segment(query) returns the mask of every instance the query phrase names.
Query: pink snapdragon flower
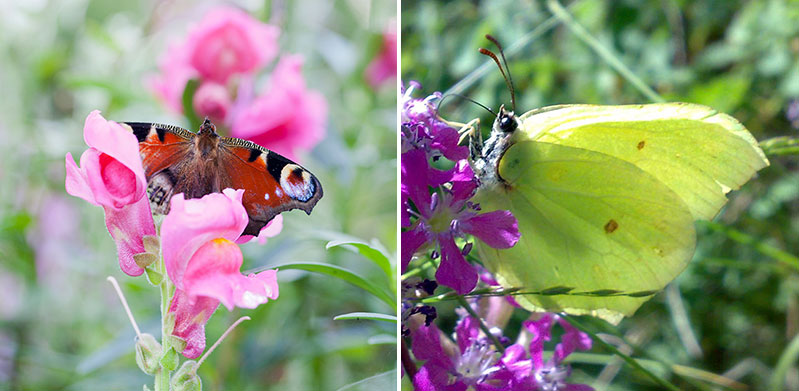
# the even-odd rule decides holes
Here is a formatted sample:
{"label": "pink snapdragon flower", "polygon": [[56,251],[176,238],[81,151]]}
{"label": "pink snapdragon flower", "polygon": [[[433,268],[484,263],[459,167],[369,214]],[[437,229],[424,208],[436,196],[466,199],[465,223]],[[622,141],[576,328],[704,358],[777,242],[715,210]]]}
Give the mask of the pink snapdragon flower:
{"label": "pink snapdragon flower", "polygon": [[370,62],[365,71],[365,77],[368,83],[375,89],[388,81],[395,80],[397,73],[397,36],[395,23],[393,21],[387,30],[383,34],[383,40],[381,49],[375,58]]}
{"label": "pink snapdragon flower", "polygon": [[[212,9],[206,13],[202,20],[190,30],[184,41],[170,45],[169,49],[159,61],[161,74],[151,79],[149,83],[152,90],[172,109],[182,113],[181,99],[187,82],[191,79],[199,79],[227,86],[232,76],[252,74],[275,58],[278,48],[277,39],[280,33],[278,28],[261,22],[241,10],[227,6],[221,6]],[[208,114],[200,112],[200,116]]]}
{"label": "pink snapdragon flower", "polygon": [[253,98],[251,88],[245,88],[250,84],[242,84],[237,101],[230,118],[232,136],[252,141],[296,161],[296,153],[300,150],[311,150],[325,135],[325,124],[327,116],[327,102],[319,92],[307,89],[302,73],[303,58],[297,55],[283,56],[270,76],[268,87],[258,96]]}
{"label": "pink snapdragon flower", "polygon": [[197,358],[205,348],[205,324],[220,302],[231,311],[233,307],[253,308],[279,296],[275,269],[245,276],[240,271],[243,260],[242,254],[235,242],[248,224],[247,214],[241,202],[244,190],[225,189],[222,194],[216,193],[209,194],[199,199],[186,200],[182,194],[172,196],[170,212],[164,219],[161,229],[163,254],[168,276],[177,288],[169,311],[175,314],[176,321],[173,334],[187,341],[187,345],[183,353],[187,358]]}
{"label": "pink snapdragon flower", "polygon": [[67,193],[104,208],[106,225],[117,246],[120,267],[127,275],[139,276],[145,271],[134,262],[134,255],[145,252],[143,236],[156,234],[146,190],[147,185],[139,152],[138,142],[135,136],[116,122],[105,120],[97,109],[86,118],[84,126],[84,139],[89,148],[81,156],[79,169],[70,153],[66,154],[66,180],[65,185]]}

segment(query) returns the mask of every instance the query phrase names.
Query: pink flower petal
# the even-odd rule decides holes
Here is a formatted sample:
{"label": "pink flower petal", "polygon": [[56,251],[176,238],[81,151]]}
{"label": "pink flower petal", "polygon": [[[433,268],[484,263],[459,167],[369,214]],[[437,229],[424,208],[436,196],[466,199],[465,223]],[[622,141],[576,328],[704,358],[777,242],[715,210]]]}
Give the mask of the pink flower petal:
{"label": "pink flower petal", "polygon": [[196,251],[189,262],[184,275],[183,285],[189,297],[203,296],[217,299],[230,310],[235,306],[246,308],[254,308],[261,304],[278,297],[278,287],[276,279],[276,270],[268,270],[255,275],[243,276],[239,271],[242,264],[242,254],[237,244],[225,239],[215,239],[206,243]]}
{"label": "pink flower petal", "polygon": [[99,205],[95,199],[88,182],[88,178],[86,177],[86,173],[79,169],[71,154],[72,153],[66,153],[66,180],[65,187],[68,194],[81,198],[95,205]]}
{"label": "pink flower petal", "polygon": [[130,276],[139,276],[145,271],[135,263],[133,255],[145,252],[142,237],[146,235],[156,236],[156,232],[148,198],[142,197],[135,203],[120,208],[104,207],[107,229],[116,243],[121,270]]}
{"label": "pink flower petal", "polygon": [[467,262],[459,249],[451,237],[439,238],[441,248],[441,262],[435,275],[438,282],[453,289],[459,294],[463,295],[472,291],[477,284],[478,276],[474,266]]}
{"label": "pink flower petal", "polygon": [[178,289],[184,289],[183,280],[187,264],[197,250],[211,240],[219,238],[235,241],[242,233],[249,221],[245,210],[241,203],[244,190],[225,189],[222,194],[218,193],[211,193],[199,199],[185,200],[182,194],[174,195],[171,200],[171,208],[169,214],[165,217],[161,227],[162,243],[162,250],[168,275]]}
{"label": "pink flower petal", "polygon": [[135,173],[139,186],[135,191],[143,195],[146,190],[146,181],[138,146],[138,141],[135,135],[131,132],[127,130],[121,125],[113,121],[109,121],[102,117],[99,110],[93,110],[85,120],[84,129],[84,138],[87,145],[111,157]]}
{"label": "pink flower petal", "polygon": [[509,211],[502,210],[479,214],[461,223],[461,229],[466,232],[475,236],[493,248],[503,249],[512,247],[518,242],[520,235],[516,218]]}
{"label": "pink flower petal", "polygon": [[170,307],[169,312],[175,314],[175,325],[172,334],[185,340],[188,344],[181,354],[190,359],[195,359],[201,355],[206,345],[205,326],[210,317],[219,305],[219,301],[213,298],[203,297],[191,298],[182,290],[176,288]]}

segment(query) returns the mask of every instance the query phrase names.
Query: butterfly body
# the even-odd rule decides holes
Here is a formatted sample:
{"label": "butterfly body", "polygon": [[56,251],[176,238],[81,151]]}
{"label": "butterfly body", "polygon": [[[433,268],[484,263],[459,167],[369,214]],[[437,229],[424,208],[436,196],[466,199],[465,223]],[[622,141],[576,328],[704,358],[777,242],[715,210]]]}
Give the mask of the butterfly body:
{"label": "butterfly body", "polygon": [[197,134],[181,128],[169,125],[130,122],[126,123],[139,141],[139,147],[148,184],[148,193],[153,213],[166,214],[169,210],[169,201],[173,194],[183,193],[186,198],[199,198],[209,193],[218,192],[226,188],[244,189],[243,202],[250,221],[243,234],[257,236],[261,229],[280,212],[298,208],[309,214],[323,193],[320,183],[310,172],[288,159],[249,141],[219,136],[212,122],[205,120]]}
{"label": "butterfly body", "polygon": [[[754,139],[737,120],[704,106],[673,103],[666,104],[615,106],[573,105],[552,106],[531,111],[520,116],[501,108],[488,141],[473,143],[472,166],[481,183],[476,199],[484,210],[509,209],[518,220],[521,237],[515,248],[499,250],[477,243],[481,260],[503,286],[528,292],[515,297],[528,310],[560,311],[576,314],[591,314],[615,322],[632,313],[679,274],[692,258],[696,239],[694,221],[713,219],[727,200],[726,193],[741,186],[769,162]],[[556,295],[539,293],[558,291]],[[483,147],[475,152],[474,145]]]}

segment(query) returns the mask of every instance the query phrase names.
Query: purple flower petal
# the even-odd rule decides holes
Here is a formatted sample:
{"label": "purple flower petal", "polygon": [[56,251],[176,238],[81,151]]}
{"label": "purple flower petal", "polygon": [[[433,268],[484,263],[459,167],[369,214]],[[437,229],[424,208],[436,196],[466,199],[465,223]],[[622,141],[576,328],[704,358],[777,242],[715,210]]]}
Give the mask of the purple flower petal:
{"label": "purple flower petal", "polygon": [[402,154],[401,159],[401,177],[402,191],[406,192],[411,200],[422,215],[426,216],[430,216],[430,195],[428,186],[429,180],[429,172],[430,168],[427,161],[427,155],[421,150],[412,150]]}
{"label": "purple flower petal", "polygon": [[406,271],[407,267],[413,256],[428,240],[427,239],[426,231],[423,229],[421,224],[418,224],[415,228],[409,231],[405,231],[401,233],[401,270],[403,274]]}
{"label": "purple flower petal", "polygon": [[439,241],[441,248],[441,262],[436,274],[436,278],[439,283],[453,288],[457,293],[462,295],[471,292],[476,285],[478,278],[477,273],[473,265],[467,262],[451,236],[439,237]]}
{"label": "purple flower petal", "polygon": [[472,234],[493,248],[499,248],[501,249],[513,247],[518,241],[520,236],[517,219],[512,215],[510,211],[501,210],[481,214],[470,218],[462,223],[460,227],[465,232]]}
{"label": "purple flower petal", "polygon": [[592,346],[592,341],[589,335],[580,331],[563,319],[558,318],[558,323],[565,329],[565,333],[561,337],[561,342],[555,347],[554,358],[558,363],[562,362],[567,356],[576,350],[590,350]]}
{"label": "purple flower petal", "polygon": [[475,318],[468,316],[459,321],[456,326],[455,333],[456,331],[456,339],[461,353],[463,354],[469,346],[473,345],[479,336],[480,331],[479,327],[479,323]]}
{"label": "purple flower petal", "polygon": [[551,340],[551,329],[553,322],[553,315],[549,313],[545,313],[538,321],[525,321],[523,324],[533,336],[530,343],[529,348],[532,360],[535,368],[541,368],[543,365],[543,358],[544,342]]}

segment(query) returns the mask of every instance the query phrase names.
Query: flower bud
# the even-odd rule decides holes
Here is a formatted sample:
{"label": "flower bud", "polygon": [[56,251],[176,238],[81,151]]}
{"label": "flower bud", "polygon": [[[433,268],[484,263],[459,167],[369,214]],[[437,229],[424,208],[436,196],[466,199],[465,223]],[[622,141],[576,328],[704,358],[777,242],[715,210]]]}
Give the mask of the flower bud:
{"label": "flower bud", "polygon": [[137,339],[135,347],[137,364],[142,371],[152,376],[160,367],[159,360],[162,353],[162,347],[151,334],[144,333]]}
{"label": "flower bud", "polygon": [[189,360],[184,363],[177,372],[174,373],[170,382],[170,388],[174,391],[202,391],[202,383],[200,378],[197,374],[197,370],[198,366],[197,362]]}

